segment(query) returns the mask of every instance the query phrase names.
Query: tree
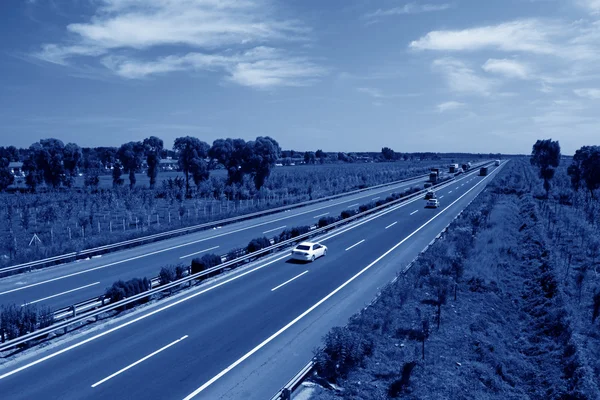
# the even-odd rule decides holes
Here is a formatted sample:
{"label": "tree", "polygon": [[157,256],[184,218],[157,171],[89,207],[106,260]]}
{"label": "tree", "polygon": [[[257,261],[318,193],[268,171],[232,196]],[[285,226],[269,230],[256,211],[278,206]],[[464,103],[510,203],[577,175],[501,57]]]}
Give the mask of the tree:
{"label": "tree", "polygon": [[121,165],[119,162],[114,162],[112,173],[113,187],[117,187],[122,185],[123,183],[123,179],[121,178],[122,174],[122,170]]}
{"label": "tree", "polygon": [[277,141],[269,137],[257,137],[255,141],[250,141],[246,143],[246,152],[245,163],[242,168],[243,171],[252,175],[254,179],[256,189],[259,189],[263,186],[266,179],[270,174],[271,170],[275,163],[279,158],[281,153],[281,149]]}
{"label": "tree", "polygon": [[4,191],[8,186],[12,185],[14,181],[14,177],[10,171],[9,166],[9,159],[1,157],[0,160],[0,191]]}
{"label": "tree", "polygon": [[540,176],[544,181],[544,187],[547,197],[551,187],[550,182],[555,173],[555,169],[560,163],[561,154],[560,151],[560,146],[558,141],[552,141],[552,139],[547,139],[545,140],[539,140],[533,145],[531,157],[530,161],[532,165],[537,166],[540,170]]}
{"label": "tree", "polygon": [[384,159],[389,161],[395,159],[395,151],[388,147],[383,147],[381,151],[382,155]]}
{"label": "tree", "polygon": [[304,160],[305,164],[315,164],[316,160],[316,157],[314,152],[306,151],[304,154]]}
{"label": "tree", "polygon": [[143,143],[145,151],[147,164],[148,166],[147,175],[150,179],[150,188],[154,188],[156,180],[158,173],[161,156],[161,153],[163,150],[164,145],[162,139],[152,136],[151,137],[144,139]]}
{"label": "tree", "polygon": [[72,186],[73,180],[76,175],[82,159],[82,150],[77,144],[73,143],[69,143],[64,147],[63,154],[63,164],[65,172],[64,182],[68,187]]}
{"label": "tree", "polygon": [[41,179],[49,185],[55,188],[58,187],[63,180],[65,171],[63,161],[64,156],[63,152],[65,147],[62,141],[52,138],[39,140],[39,143],[32,144],[29,149],[29,161],[26,168],[24,168],[31,177],[26,181],[33,190],[37,184],[41,183]]}
{"label": "tree", "polygon": [[142,165],[144,153],[144,146],[142,142],[132,142],[134,141],[123,144],[119,149],[117,155],[124,171],[129,173],[130,189],[131,189],[135,186],[136,180],[135,173],[139,171]]}
{"label": "tree", "polygon": [[594,191],[600,188],[600,146],[584,146],[575,152],[572,163],[568,168],[567,173],[571,178],[571,182],[574,190],[578,190],[583,182],[589,191],[593,200],[594,197]]}
{"label": "tree", "polygon": [[245,157],[247,153],[246,148],[246,142],[242,139],[234,139],[229,138],[225,139],[218,139],[214,141],[212,146],[209,151],[209,156],[225,167],[228,174],[228,184],[241,183],[243,182],[244,172],[242,168],[245,162]]}
{"label": "tree", "polygon": [[318,149],[315,153],[315,157],[318,159],[321,164],[324,164],[325,162],[326,157],[327,159],[327,154],[320,149]]}
{"label": "tree", "polygon": [[173,148],[177,153],[178,157],[178,163],[185,175],[186,181],[186,193],[189,195],[190,188],[189,183],[189,177],[191,173],[192,176],[197,185],[202,181],[208,179],[208,167],[206,162],[204,159],[207,157],[210,146],[206,143],[194,137],[187,136],[185,137],[176,138]]}

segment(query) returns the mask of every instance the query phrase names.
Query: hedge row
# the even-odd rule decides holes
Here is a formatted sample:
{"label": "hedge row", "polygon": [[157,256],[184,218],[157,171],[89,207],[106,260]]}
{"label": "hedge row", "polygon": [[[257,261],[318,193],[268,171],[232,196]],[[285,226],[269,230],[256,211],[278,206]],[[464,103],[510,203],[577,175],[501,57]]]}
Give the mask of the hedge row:
{"label": "hedge row", "polygon": [[14,304],[8,305],[3,305],[0,309],[0,338],[2,342],[16,338],[39,329],[44,328],[52,324],[53,320],[53,312],[47,307],[38,308],[34,305],[18,306]]}
{"label": "hedge row", "polygon": [[[110,287],[105,290],[105,297],[109,299],[111,303],[113,303],[138,294],[142,293],[151,289],[151,282],[146,278],[134,278],[127,281],[120,280],[116,282]],[[138,301],[124,306],[124,308],[132,307],[133,305],[138,304]],[[139,301],[139,303],[147,302],[149,299],[144,299]]]}

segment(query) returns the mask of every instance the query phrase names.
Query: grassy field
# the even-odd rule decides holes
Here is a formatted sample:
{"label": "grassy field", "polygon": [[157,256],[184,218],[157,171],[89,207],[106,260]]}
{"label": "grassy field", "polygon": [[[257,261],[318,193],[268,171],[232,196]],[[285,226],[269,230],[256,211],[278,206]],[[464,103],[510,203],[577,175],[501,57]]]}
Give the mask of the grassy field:
{"label": "grassy field", "polygon": [[[415,264],[408,273],[386,288],[374,304],[352,318],[347,326],[333,330],[325,336],[325,350],[317,354],[321,388],[313,395],[312,399],[379,399],[394,398],[419,399],[600,399],[598,387],[600,375],[598,322],[593,322],[594,297],[598,290],[597,276],[590,272],[600,266],[594,256],[575,243],[597,240],[593,230],[578,231],[587,235],[584,239],[568,235],[569,230],[555,218],[559,211],[557,199],[538,200],[532,195],[542,190],[541,182],[526,160],[512,161],[455,223]],[[559,232],[574,256],[565,258],[556,236]],[[572,213],[579,225],[592,224],[582,213]],[[584,276],[582,285],[577,284],[582,269],[591,273]],[[339,390],[323,389],[333,382]],[[577,206],[564,204],[572,211]],[[561,186],[556,192],[569,190]]]}

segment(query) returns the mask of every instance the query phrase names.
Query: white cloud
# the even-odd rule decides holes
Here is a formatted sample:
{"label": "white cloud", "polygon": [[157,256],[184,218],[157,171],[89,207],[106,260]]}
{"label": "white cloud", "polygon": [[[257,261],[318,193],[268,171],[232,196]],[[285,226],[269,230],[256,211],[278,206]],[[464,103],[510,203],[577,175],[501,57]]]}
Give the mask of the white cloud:
{"label": "white cloud", "polygon": [[443,74],[445,77],[449,86],[453,91],[461,93],[468,93],[486,96],[491,94],[494,86],[494,82],[486,78],[477,75],[474,70],[469,67],[462,61],[452,58],[437,59],[433,63],[433,69]]}
{"label": "white cloud", "polygon": [[525,64],[514,60],[504,59],[488,59],[482,67],[483,70],[489,73],[493,73],[502,75],[506,77],[511,78],[526,79],[530,77],[530,71],[529,67]]}
{"label": "white cloud", "polygon": [[595,15],[600,14],[600,0],[577,0],[577,4],[590,12],[590,13]]}
{"label": "white cloud", "polygon": [[577,96],[594,100],[600,100],[600,89],[598,88],[579,88],[581,89],[576,89],[573,91]]}
{"label": "white cloud", "polygon": [[377,98],[383,98],[384,96],[380,90],[375,88],[364,87],[360,87],[356,90],[362,93],[364,93],[372,97]]}
{"label": "white cloud", "polygon": [[467,104],[461,102],[453,101],[448,101],[450,102],[445,102],[437,105],[438,112],[442,113],[448,111],[455,110],[463,107]]}
{"label": "white cloud", "polygon": [[372,18],[389,16],[415,14],[431,12],[443,11],[451,8],[451,4],[420,4],[412,2],[405,5],[401,7],[396,7],[388,9],[379,9],[375,11],[365,15],[366,18]]}
{"label": "white cloud", "polygon": [[[228,72],[227,79],[238,84],[255,87],[294,86],[303,85],[324,74],[325,69],[305,58],[275,49],[270,44],[304,42],[311,30],[296,20],[275,18],[271,6],[262,0],[98,0],[99,7],[88,22],[68,24],[67,29],[70,38],[63,43],[44,44],[34,56],[49,62],[66,65],[76,62],[83,57],[100,58],[101,64],[121,77],[134,79],[173,72],[203,69]],[[231,48],[246,48],[246,52],[232,54]],[[149,61],[148,52],[152,49],[152,56]]]}

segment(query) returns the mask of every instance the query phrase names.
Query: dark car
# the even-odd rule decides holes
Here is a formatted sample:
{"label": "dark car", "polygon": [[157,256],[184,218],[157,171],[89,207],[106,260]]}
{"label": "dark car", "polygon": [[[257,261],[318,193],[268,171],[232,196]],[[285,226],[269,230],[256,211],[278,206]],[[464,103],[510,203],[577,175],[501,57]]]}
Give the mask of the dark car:
{"label": "dark car", "polygon": [[435,199],[436,197],[435,192],[434,192],[430,190],[430,191],[427,192],[425,196],[425,200]]}

